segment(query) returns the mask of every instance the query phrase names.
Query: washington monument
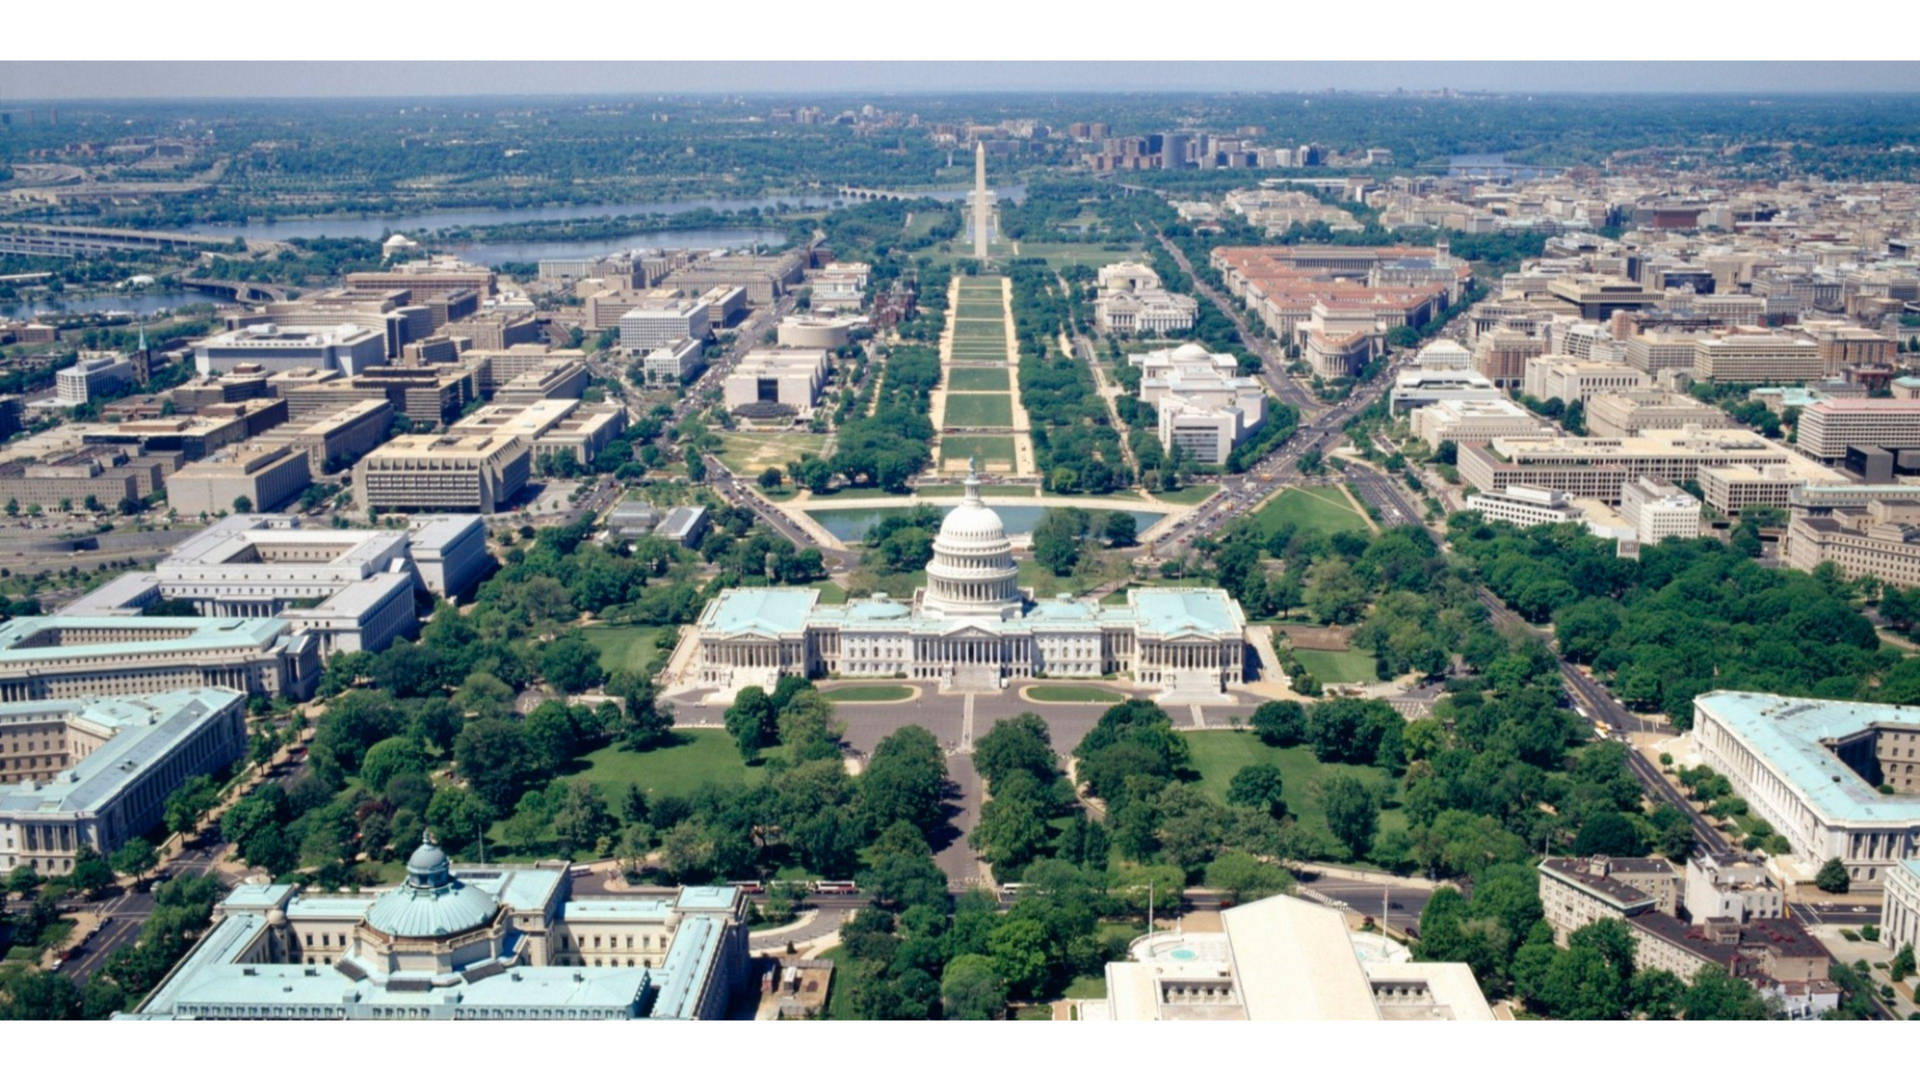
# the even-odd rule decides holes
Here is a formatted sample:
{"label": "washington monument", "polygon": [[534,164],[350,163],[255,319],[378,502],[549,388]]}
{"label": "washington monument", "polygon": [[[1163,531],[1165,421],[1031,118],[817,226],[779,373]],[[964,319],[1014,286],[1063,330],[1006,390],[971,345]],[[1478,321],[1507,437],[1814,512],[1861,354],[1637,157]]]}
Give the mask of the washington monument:
{"label": "washington monument", "polygon": [[986,185],[986,154],[983,141],[977,141],[975,157],[975,185],[973,197],[974,257],[982,261],[987,260],[991,222],[993,197]]}

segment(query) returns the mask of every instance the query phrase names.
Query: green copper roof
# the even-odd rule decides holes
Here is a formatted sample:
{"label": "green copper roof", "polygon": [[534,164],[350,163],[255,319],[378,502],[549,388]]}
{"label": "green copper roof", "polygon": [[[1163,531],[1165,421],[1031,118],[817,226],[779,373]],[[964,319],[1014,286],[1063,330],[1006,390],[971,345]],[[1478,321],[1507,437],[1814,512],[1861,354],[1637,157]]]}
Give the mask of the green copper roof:
{"label": "green copper roof", "polygon": [[1920,820],[1920,795],[1882,795],[1821,743],[1854,735],[1878,724],[1920,725],[1920,708],[1831,700],[1808,699],[1729,691],[1718,691],[1697,696],[1694,703],[1739,736],[1830,820],[1906,825]]}
{"label": "green copper roof", "polygon": [[807,617],[817,602],[820,591],[810,588],[748,588],[728,590],[702,615],[702,626],[706,631],[724,635],[756,633],[771,636],[798,634],[804,631]]}
{"label": "green copper roof", "polygon": [[1129,606],[1138,613],[1141,632],[1174,637],[1183,633],[1220,634],[1244,630],[1245,618],[1238,605],[1223,590],[1198,588],[1142,588],[1129,593]]}

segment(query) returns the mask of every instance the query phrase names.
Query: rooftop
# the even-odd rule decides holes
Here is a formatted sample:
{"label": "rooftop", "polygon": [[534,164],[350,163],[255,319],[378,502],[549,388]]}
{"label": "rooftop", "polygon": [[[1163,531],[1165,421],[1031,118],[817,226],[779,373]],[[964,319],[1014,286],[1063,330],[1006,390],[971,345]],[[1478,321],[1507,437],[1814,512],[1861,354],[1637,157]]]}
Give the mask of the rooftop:
{"label": "rooftop", "polygon": [[1824,816],[1834,820],[1886,825],[1909,825],[1920,821],[1920,795],[1882,795],[1822,743],[1854,736],[1879,725],[1920,726],[1920,708],[1845,701],[1796,698],[1732,691],[1716,691],[1695,697],[1696,708],[1716,718],[1777,770]]}
{"label": "rooftop", "polygon": [[0,724],[14,719],[64,717],[71,722],[111,733],[104,744],[50,780],[0,785],[0,809],[16,813],[84,812],[98,808],[132,776],[167,753],[172,747],[196,733],[207,719],[244,700],[241,692],[214,686],[135,697],[97,698],[6,703],[0,706]]}

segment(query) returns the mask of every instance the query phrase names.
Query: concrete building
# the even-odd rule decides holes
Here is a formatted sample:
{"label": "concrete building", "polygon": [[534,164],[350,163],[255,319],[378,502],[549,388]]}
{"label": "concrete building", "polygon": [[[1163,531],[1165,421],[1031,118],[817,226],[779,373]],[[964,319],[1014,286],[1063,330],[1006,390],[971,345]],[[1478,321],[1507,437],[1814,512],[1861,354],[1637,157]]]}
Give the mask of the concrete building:
{"label": "concrete building", "polygon": [[1409,415],[1411,431],[1436,451],[1442,442],[1480,442],[1502,437],[1550,437],[1556,432],[1551,426],[1511,400],[1498,398],[1493,400],[1451,399],[1414,409]]}
{"label": "concrete building", "polygon": [[469,515],[414,517],[409,527],[409,550],[416,574],[423,585],[433,595],[451,598],[465,597],[493,567],[494,562],[487,548],[484,519]]}
{"label": "concrete building", "polygon": [[494,403],[502,405],[528,405],[548,399],[580,399],[591,384],[592,373],[585,363],[572,360],[557,360],[541,367],[529,370],[500,386],[493,396]]}
{"label": "concrete building", "polygon": [[1882,940],[1896,953],[1903,945],[1920,954],[1920,859],[1901,861],[1888,869],[1885,879],[1884,906],[1881,920]]}
{"label": "concrete building", "polygon": [[1697,379],[1716,382],[1770,385],[1821,380],[1826,373],[1815,342],[1782,333],[1739,333],[1699,339],[1694,344],[1693,376]]}
{"label": "concrete building", "polygon": [[1490,520],[1504,521],[1525,528],[1543,524],[1559,524],[1583,520],[1583,514],[1579,507],[1574,506],[1566,493],[1522,485],[1513,485],[1502,491],[1473,493],[1466,498],[1466,509],[1480,513]]}
{"label": "concrete building", "polygon": [[810,309],[823,311],[858,311],[863,308],[871,273],[870,264],[833,262],[824,267],[811,282]]}
{"label": "concrete building", "polygon": [[1831,463],[1845,458],[1852,447],[1873,447],[1885,450],[1920,450],[1920,400],[1872,398],[1819,401],[1803,409],[1795,428],[1795,442],[1804,454]]}
{"label": "concrete building", "polygon": [[1733,516],[1750,506],[1769,506],[1783,509],[1789,506],[1792,494],[1807,484],[1807,479],[1784,466],[1728,465],[1705,467],[1698,470],[1696,479],[1702,490],[1705,504],[1722,515]]}
{"label": "concrete building", "polygon": [[203,376],[232,370],[239,365],[252,365],[269,372],[282,372],[298,368],[356,374],[388,361],[385,336],[381,331],[350,323],[327,326],[263,323],[245,326],[194,342],[195,368]]}
{"label": "concrete building", "polygon": [[1440,337],[1421,347],[1415,355],[1411,368],[1432,371],[1473,371],[1473,353],[1463,345],[1450,338]]}
{"label": "concrete building", "polygon": [[117,508],[123,500],[143,501],[163,488],[165,478],[185,459],[179,454],[133,456],[115,447],[87,447],[80,451],[33,464],[14,462],[0,464],[0,502],[15,501],[23,508],[32,506],[57,507],[65,500],[75,506],[89,506],[89,500],[103,508]]}
{"label": "concrete building", "polygon": [[349,377],[336,372],[307,369],[290,370],[270,377],[269,385],[275,395],[286,402],[290,420],[318,419],[365,400],[385,398],[395,411],[420,428],[434,428],[457,418],[468,404],[482,395],[476,368],[425,364],[421,365],[391,365]]}
{"label": "concrete building", "polygon": [[1237,375],[1237,362],[1230,354],[1212,354],[1200,345],[1190,343],[1177,348],[1129,357],[1129,363],[1143,369],[1138,398],[1156,408],[1157,433],[1164,450],[1182,449],[1196,461],[1211,465],[1225,465],[1234,447],[1265,421],[1265,387],[1255,378]]}
{"label": "concrete building", "polygon": [[1715,919],[1730,919],[1741,922],[1763,919],[1781,919],[1787,917],[1783,891],[1770,875],[1761,857],[1744,854],[1717,855],[1703,851],[1690,858],[1685,870],[1683,903],[1690,924],[1699,925]]}
{"label": "concrete building", "polygon": [[782,347],[836,350],[850,344],[853,331],[868,324],[864,318],[849,316],[793,315],[782,320],[776,331],[776,343]]}
{"label": "concrete building", "polygon": [[176,514],[187,517],[227,513],[276,510],[302,493],[311,484],[310,459],[307,453],[286,445],[272,446],[247,444],[183,467],[167,478],[167,501]]}
{"label": "concrete building", "polygon": [[1621,484],[1620,514],[1633,528],[1637,544],[1654,545],[1669,537],[1697,538],[1701,533],[1700,501],[1675,485],[1640,476]]}
{"label": "concrete building", "polygon": [[400,435],[363,458],[354,468],[355,504],[372,514],[393,511],[463,511],[491,514],[512,503],[531,474],[531,447],[519,438],[504,434],[459,435],[447,434]]}
{"label": "concrete building", "polygon": [[1683,429],[1690,426],[1705,429],[1730,428],[1736,426],[1725,412],[1690,396],[1657,389],[1620,389],[1595,394],[1586,402],[1586,424],[1589,434],[1598,437],[1629,437],[1646,431]]}
{"label": "concrete building", "polygon": [[830,355],[824,350],[790,349],[750,349],[727,371],[723,386],[724,403],[730,411],[753,411],[754,406],[781,406],[800,416],[810,415],[826,382]]}
{"label": "concrete building", "polygon": [[1625,342],[1624,359],[1627,364],[1654,377],[1668,371],[1692,372],[1698,335],[1650,332],[1633,336]]}
{"label": "concrete building", "polygon": [[655,534],[687,548],[696,548],[706,534],[710,524],[710,519],[705,507],[697,505],[678,506],[670,510],[654,529]]}
{"label": "concrete building", "polygon": [[[687,338],[671,344],[654,348],[646,352],[642,361],[642,371],[648,383],[673,385],[685,383],[697,375],[705,366],[703,341]],[[783,325],[781,343],[783,347],[787,346]]]}
{"label": "concrete building", "polygon": [[1307,334],[1304,346],[1303,355],[1315,375],[1328,381],[1356,376],[1373,355],[1373,337],[1366,333],[1358,332],[1335,336],[1315,331]]}
{"label": "concrete building", "polygon": [[1526,360],[1523,392],[1541,401],[1557,399],[1566,404],[1584,403],[1597,394],[1646,388],[1649,384],[1645,373],[1625,365],[1608,362],[1583,360],[1564,354],[1545,354]]}
{"label": "concrete building", "polygon": [[525,405],[509,403],[485,406],[453,424],[448,433],[457,436],[503,435],[517,437],[533,448],[536,470],[544,472],[546,460],[557,454],[583,466],[591,465],[598,453],[624,430],[627,413],[619,404],[587,404],[574,397],[539,400]]}
{"label": "concrete building", "polygon": [[671,896],[574,899],[567,866],[456,866],[429,838],[408,858],[406,880],[388,890],[310,894],[296,885],[240,885],[217,906],[214,924],[138,1009],[139,1016],[178,1019],[371,1020],[721,1020],[748,976],[747,897],[730,886],[683,887]]}
{"label": "concrete building", "polygon": [[620,346],[627,351],[648,352],[686,340],[704,341],[709,336],[710,314],[708,306],[696,298],[676,297],[633,307],[619,317],[618,323]]}
{"label": "concrete building", "polygon": [[269,431],[255,441],[263,445],[284,445],[306,455],[310,472],[317,475],[344,470],[387,439],[393,427],[394,410],[389,399],[378,398],[356,401],[331,413],[286,424]]}
{"label": "concrete building", "polygon": [[205,459],[222,449],[249,440],[288,420],[289,410],[285,402],[254,400],[206,406],[197,414],[126,422],[87,429],[82,436],[85,445],[118,447],[135,456],[146,455],[178,454],[185,462]]}
{"label": "concrete building", "polygon": [[351,289],[383,291],[405,290],[417,300],[426,296],[461,291],[472,291],[482,298],[494,296],[497,276],[490,269],[465,263],[453,256],[438,256],[394,265],[382,270],[354,272],[346,275],[346,284]]}
{"label": "concrete building", "polygon": [[499,350],[472,349],[462,352],[460,359],[461,365],[474,367],[478,376],[481,396],[490,397],[515,379],[531,371],[543,370],[557,364],[575,363],[584,364],[588,353],[579,349],[560,349],[541,344],[522,344]]}
{"label": "concrete building", "polygon": [[1885,584],[1906,587],[1920,586],[1920,488],[1881,495],[1862,505],[1838,507],[1817,515],[1797,506],[1791,512],[1781,555],[1788,566],[1810,572],[1825,562],[1835,564],[1847,578],[1872,576]]}
{"label": "concrete building", "polygon": [[1382,936],[1352,932],[1340,911],[1282,894],[1224,910],[1219,932],[1174,930],[1153,932],[1131,943],[1126,960],[1110,962],[1105,968],[1106,998],[1082,1006],[1082,1019],[1102,1021],[1196,1020],[1309,1021],[1489,1021],[1495,1018],[1469,967],[1461,963],[1415,963],[1407,949]]}
{"label": "concrete building", "polygon": [[1556,437],[1552,438],[1503,437],[1482,445],[1462,445],[1458,465],[1462,480],[1482,491],[1499,491],[1515,483],[1570,493],[1574,496],[1618,503],[1622,483],[1641,475],[1677,484],[1694,480],[1702,467],[1744,464],[1756,466],[1780,465],[1813,482],[1831,483],[1843,477],[1745,429],[1649,431],[1629,438]]}
{"label": "concrete building", "polygon": [[1527,360],[1547,353],[1547,344],[1544,338],[1511,329],[1496,329],[1479,337],[1475,344],[1473,355],[1474,368],[1502,390],[1518,389],[1524,383]]}
{"label": "concrete building", "polygon": [[1430,368],[1416,366],[1401,370],[1395,374],[1393,387],[1389,393],[1389,408],[1394,414],[1406,413],[1425,406],[1445,401],[1465,401],[1488,402],[1504,400],[1505,396],[1490,379],[1473,370],[1454,367]]}
{"label": "concrete building", "polygon": [[1191,328],[1198,311],[1197,301],[1190,297],[1169,292],[1163,288],[1158,273],[1139,263],[1124,262],[1103,267],[1097,274],[1097,293],[1094,305],[1094,321],[1098,332],[1114,334],[1161,334],[1183,332]]}
{"label": "concrete building", "polygon": [[321,671],[317,643],[277,618],[133,617],[36,616],[16,618],[0,625],[0,702],[154,693],[212,685],[269,698],[280,694],[299,701],[310,694]]}
{"label": "concrete building", "polygon": [[710,328],[716,331],[730,325],[747,312],[748,305],[746,288],[735,285],[717,285],[704,291],[697,299],[707,307]]}
{"label": "concrete building", "polygon": [[168,797],[189,779],[218,772],[244,755],[247,745],[245,694],[233,689],[205,686],[141,696],[18,701],[0,704],[0,872],[26,865],[47,878],[69,873],[83,849],[108,854],[159,825]]}
{"label": "concrete building", "polygon": [[1543,917],[1553,929],[1557,945],[1565,946],[1571,933],[1603,918],[1629,919],[1649,910],[1672,917],[1677,915],[1682,882],[1671,863],[1663,858],[1628,858],[1597,856],[1589,858],[1549,858],[1541,862],[1539,891]]}
{"label": "concrete building", "polygon": [[135,386],[140,382],[135,360],[116,352],[81,352],[75,364],[56,372],[54,405],[61,407],[74,407],[111,395],[117,391]]}
{"label": "concrete building", "polygon": [[772,686],[781,674],[897,677],[938,680],[946,686],[996,688],[1013,678],[1127,676],[1133,683],[1187,700],[1216,700],[1244,680],[1247,623],[1238,603],[1221,590],[1144,588],[1131,591],[1124,606],[1062,598],[1035,600],[1017,587],[1012,547],[998,514],[980,502],[978,477],[968,476],[963,503],[948,513],[933,546],[927,586],[906,602],[878,596],[841,605],[820,604],[818,590],[807,588],[746,588],[725,590],[707,605],[697,621],[696,680],[724,695],[746,685]]}
{"label": "concrete building", "polygon": [[[1737,795],[1789,842],[1791,853],[1782,862],[1797,880],[1809,880],[1828,859],[1838,858],[1847,869],[1854,891],[1878,892],[1894,864],[1920,857],[1920,709],[1867,703],[1796,698],[1716,690],[1695,697],[1693,741],[1701,762],[1728,779]],[[1894,793],[1881,794],[1882,784]]]}
{"label": "concrete building", "polygon": [[666,277],[664,284],[696,296],[719,286],[745,288],[748,303],[758,306],[770,305],[802,281],[805,265],[803,252],[789,251],[774,255],[734,254],[707,255],[699,258],[691,265],[674,271]]}

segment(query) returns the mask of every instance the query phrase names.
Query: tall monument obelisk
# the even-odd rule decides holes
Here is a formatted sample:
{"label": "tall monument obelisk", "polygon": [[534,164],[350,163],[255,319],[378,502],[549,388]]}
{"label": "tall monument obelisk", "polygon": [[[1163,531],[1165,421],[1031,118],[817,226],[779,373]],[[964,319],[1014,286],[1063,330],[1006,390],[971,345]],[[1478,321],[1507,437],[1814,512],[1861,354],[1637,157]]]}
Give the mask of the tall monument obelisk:
{"label": "tall monument obelisk", "polygon": [[986,159],[983,141],[977,141],[975,159],[976,173],[973,199],[974,257],[983,261],[988,258],[988,248],[990,224],[990,198],[986,185]]}

